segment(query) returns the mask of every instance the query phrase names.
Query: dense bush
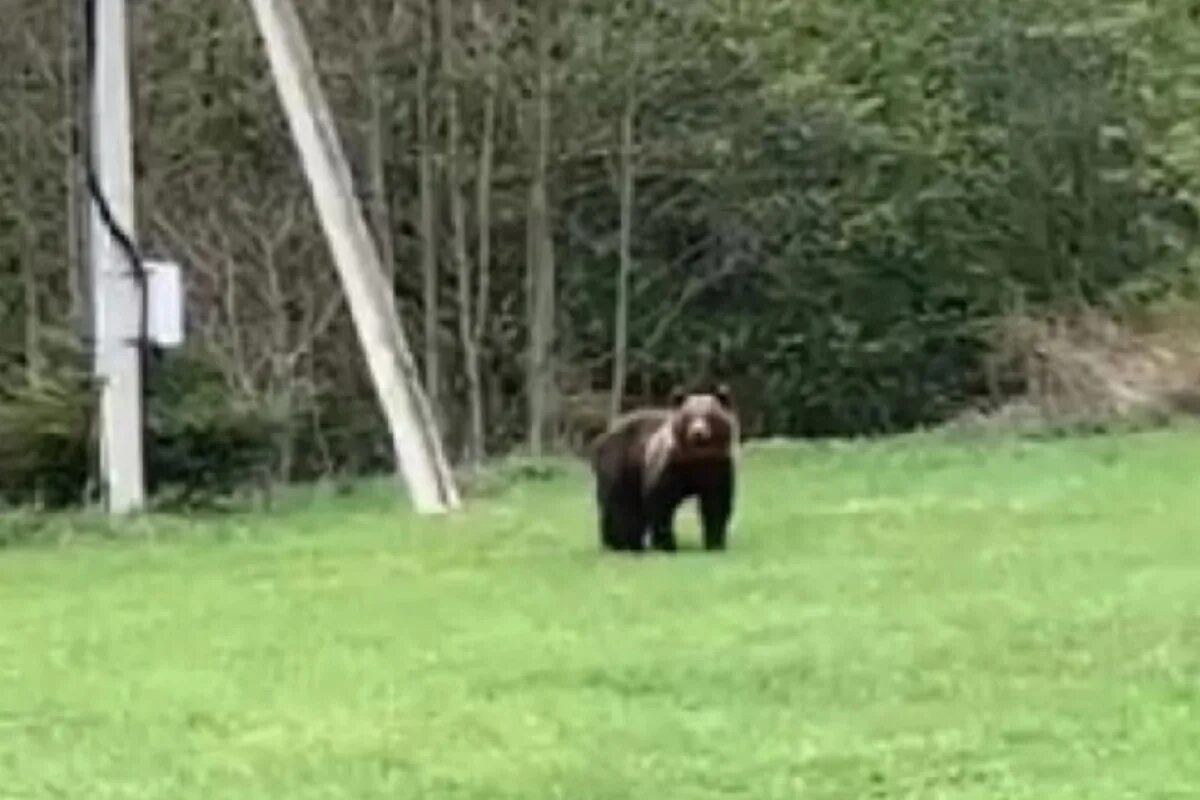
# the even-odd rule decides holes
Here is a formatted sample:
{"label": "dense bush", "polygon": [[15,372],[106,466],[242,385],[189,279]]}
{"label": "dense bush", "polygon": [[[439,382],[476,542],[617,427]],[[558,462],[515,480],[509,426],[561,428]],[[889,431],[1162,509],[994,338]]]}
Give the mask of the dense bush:
{"label": "dense bush", "polygon": [[0,502],[11,505],[34,503],[48,508],[83,502],[89,474],[89,458],[92,454],[92,418],[94,394],[83,375],[65,371],[45,376],[35,383],[22,383],[0,392]]}
{"label": "dense bush", "polygon": [[[216,369],[199,357],[170,356],[151,369],[147,397],[147,483],[157,505],[210,503],[248,485],[261,485],[270,478],[275,461],[280,425],[274,416],[254,404],[236,401]],[[95,487],[89,484],[96,456],[95,415],[98,396],[85,368],[86,361],[77,349],[67,345],[43,371],[31,377],[15,369],[7,370],[14,377],[0,394],[0,501],[11,505],[35,503],[47,507],[60,507],[96,498]]]}
{"label": "dense bush", "polygon": [[148,489],[163,503],[208,503],[249,486],[265,486],[271,479],[283,422],[260,404],[239,400],[213,365],[193,355],[183,354],[166,357],[152,373],[148,388],[147,421],[149,447],[147,461]]}

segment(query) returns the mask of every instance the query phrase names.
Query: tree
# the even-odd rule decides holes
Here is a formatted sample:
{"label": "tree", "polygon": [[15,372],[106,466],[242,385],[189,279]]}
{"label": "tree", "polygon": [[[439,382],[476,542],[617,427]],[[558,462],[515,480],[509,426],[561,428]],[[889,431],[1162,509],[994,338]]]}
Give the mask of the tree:
{"label": "tree", "polygon": [[529,187],[527,249],[528,369],[527,385],[528,405],[528,446],[531,455],[540,456],[545,448],[548,420],[555,390],[554,335],[555,331],[556,263],[548,197],[549,163],[551,147],[552,83],[551,51],[556,33],[552,11],[554,0],[534,0],[536,6],[534,14],[533,45],[536,53],[534,98],[529,109],[529,127],[533,130],[531,159],[533,167]]}
{"label": "tree", "polygon": [[424,377],[426,389],[435,408],[441,407],[441,362],[439,341],[440,307],[439,291],[438,242],[435,228],[437,203],[433,161],[434,157],[432,122],[430,106],[430,65],[433,59],[434,35],[432,0],[419,0],[420,36],[421,45],[415,88],[417,109],[420,213],[419,226],[423,289],[424,347]]}

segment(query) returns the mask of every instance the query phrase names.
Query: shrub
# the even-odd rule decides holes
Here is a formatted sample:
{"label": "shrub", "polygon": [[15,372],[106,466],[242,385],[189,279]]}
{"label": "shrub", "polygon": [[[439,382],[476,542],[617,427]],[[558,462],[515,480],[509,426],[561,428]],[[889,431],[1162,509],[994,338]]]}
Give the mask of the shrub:
{"label": "shrub", "polygon": [[149,488],[160,505],[210,505],[219,498],[231,496],[247,486],[263,486],[269,482],[277,452],[276,443],[285,423],[263,405],[234,395],[215,366],[195,354],[172,355],[156,369],[148,385],[147,422],[149,445],[147,459]]}
{"label": "shrub", "polygon": [[5,390],[0,395],[0,500],[9,505],[30,504],[46,507],[58,507],[83,501],[87,484],[92,440],[92,421],[96,394],[83,374],[63,372]]}
{"label": "shrub", "polygon": [[[172,354],[150,371],[146,400],[147,487],[158,506],[209,504],[248,485],[264,485],[274,464],[281,421],[263,406],[234,396],[213,364],[193,354]],[[98,391],[88,371],[86,353],[66,336],[60,336],[43,356],[47,366],[34,376],[19,371],[20,364],[0,365],[0,372],[9,378],[0,392],[0,503],[55,508],[84,503],[89,497],[89,479],[97,450],[95,425]]]}

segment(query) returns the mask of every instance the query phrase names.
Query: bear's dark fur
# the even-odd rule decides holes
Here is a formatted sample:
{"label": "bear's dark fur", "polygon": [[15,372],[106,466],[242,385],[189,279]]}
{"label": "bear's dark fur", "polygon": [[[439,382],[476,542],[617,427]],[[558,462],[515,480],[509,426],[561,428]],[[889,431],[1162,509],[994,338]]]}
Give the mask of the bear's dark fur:
{"label": "bear's dark fur", "polygon": [[670,408],[646,408],[632,411],[616,419],[591,447],[591,464],[595,477],[602,547],[620,551],[641,551],[645,548],[647,531],[653,547],[667,552],[677,549],[672,520],[679,506],[690,497],[698,497],[704,546],[708,551],[725,549],[729,521],[733,510],[736,453],[739,437],[739,423],[728,390],[723,386],[710,393],[674,393]]}

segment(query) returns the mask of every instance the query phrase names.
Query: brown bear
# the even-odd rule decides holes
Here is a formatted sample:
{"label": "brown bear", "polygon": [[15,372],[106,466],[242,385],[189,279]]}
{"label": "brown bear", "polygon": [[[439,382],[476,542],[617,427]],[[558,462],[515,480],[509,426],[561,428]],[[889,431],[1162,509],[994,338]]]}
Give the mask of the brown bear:
{"label": "brown bear", "polygon": [[728,388],[722,385],[711,392],[685,393],[676,389],[669,408],[640,408],[618,418],[592,444],[590,459],[595,478],[602,548],[621,551],[643,551],[648,531],[651,546],[662,551],[676,550],[673,522],[676,510],[689,496],[698,498],[705,550],[724,550],[733,507],[739,423]]}

